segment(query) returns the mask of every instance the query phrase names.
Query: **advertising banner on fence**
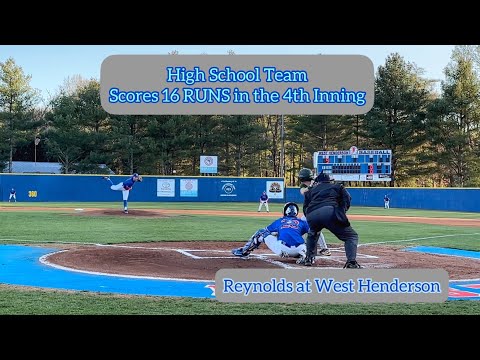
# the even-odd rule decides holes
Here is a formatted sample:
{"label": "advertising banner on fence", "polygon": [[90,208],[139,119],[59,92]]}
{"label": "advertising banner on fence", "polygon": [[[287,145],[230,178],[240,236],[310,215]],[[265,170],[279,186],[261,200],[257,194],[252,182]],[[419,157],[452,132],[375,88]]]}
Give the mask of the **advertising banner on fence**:
{"label": "advertising banner on fence", "polygon": [[220,197],[237,197],[236,182],[238,181],[234,180],[221,180],[220,185],[221,183]]}
{"label": "advertising banner on fence", "polygon": [[175,197],[175,179],[157,179],[157,197]]}
{"label": "advertising banner on fence", "polygon": [[266,184],[266,190],[267,194],[270,199],[283,199],[284,197],[284,182],[282,181],[267,181]]}
{"label": "advertising banner on fence", "polygon": [[198,197],[198,180],[196,179],[180,179],[180,197]]}

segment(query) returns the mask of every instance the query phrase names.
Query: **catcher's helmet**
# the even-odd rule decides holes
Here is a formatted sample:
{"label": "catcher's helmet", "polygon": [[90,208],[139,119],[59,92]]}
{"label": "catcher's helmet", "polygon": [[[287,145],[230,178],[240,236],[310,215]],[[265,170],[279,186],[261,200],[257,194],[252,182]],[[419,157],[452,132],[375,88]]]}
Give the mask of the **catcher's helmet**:
{"label": "catcher's helmet", "polygon": [[317,183],[324,182],[328,182],[332,181],[328,174],[322,172],[315,178],[315,182],[319,182]]}
{"label": "catcher's helmet", "polygon": [[307,168],[303,168],[299,171],[298,175],[298,179],[301,181],[306,181],[313,180],[314,178],[313,171]]}
{"label": "catcher's helmet", "polygon": [[299,210],[298,204],[291,202],[284,204],[283,213],[283,215],[289,217],[297,217]]}

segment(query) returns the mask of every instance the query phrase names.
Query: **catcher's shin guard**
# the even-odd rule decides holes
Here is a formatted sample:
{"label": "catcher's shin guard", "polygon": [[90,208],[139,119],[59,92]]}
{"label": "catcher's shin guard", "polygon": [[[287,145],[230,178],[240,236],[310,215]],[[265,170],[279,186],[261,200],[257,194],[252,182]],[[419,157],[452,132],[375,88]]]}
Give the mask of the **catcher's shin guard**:
{"label": "catcher's shin guard", "polygon": [[255,239],[252,239],[246,243],[242,249],[242,252],[244,256],[249,254],[254,250],[258,248],[259,244],[257,243],[256,243]]}
{"label": "catcher's shin guard", "polygon": [[269,232],[264,229],[261,229],[251,236],[250,240],[246,243],[242,249],[242,251],[244,255],[245,256],[249,254],[260,246],[260,244],[264,242],[264,237],[268,236]]}

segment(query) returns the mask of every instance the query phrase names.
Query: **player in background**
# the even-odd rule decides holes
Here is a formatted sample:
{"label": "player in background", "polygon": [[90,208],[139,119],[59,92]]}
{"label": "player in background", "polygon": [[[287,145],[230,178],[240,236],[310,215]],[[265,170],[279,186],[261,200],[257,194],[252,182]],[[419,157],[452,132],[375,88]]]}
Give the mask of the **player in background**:
{"label": "player in background", "polygon": [[389,199],[388,195],[385,195],[384,198],[384,207],[385,209],[389,209],[390,197]]}
{"label": "player in background", "polygon": [[269,206],[268,204],[269,198],[265,191],[263,191],[261,196],[260,197],[259,201],[260,201],[258,209],[258,213],[259,211],[260,213],[262,206],[265,206],[267,212],[269,212]]}
{"label": "player in background", "polygon": [[103,179],[107,180],[110,184],[110,189],[113,190],[118,191],[122,191],[123,199],[124,213],[128,214],[128,201],[129,193],[132,189],[135,183],[136,182],[140,182],[143,180],[142,176],[135,172],[132,176],[124,181],[117,184],[113,184],[112,180],[108,176],[104,176]]}
{"label": "player in background", "polygon": [[16,190],[13,188],[11,188],[9,197],[9,201],[10,203],[13,198],[14,202],[16,202]]}
{"label": "player in background", "polygon": [[284,205],[282,217],[276,220],[266,227],[255,232],[243,247],[232,250],[233,255],[241,257],[246,257],[254,250],[258,248],[264,242],[270,250],[281,257],[298,257],[297,264],[303,264],[306,256],[306,247],[303,235],[309,231],[308,223],[298,218],[299,208],[297,204],[290,202]]}
{"label": "player in background", "polygon": [[[330,256],[331,253],[327,246],[325,238],[322,232],[316,233],[311,229],[307,235],[307,242],[310,241],[315,242],[316,247],[315,254],[323,256]],[[299,172],[299,180],[305,182],[301,184],[300,192],[304,197],[306,192],[312,187],[316,185],[314,182],[314,174],[310,169],[304,168]],[[306,221],[305,215],[302,215],[301,219]],[[308,237],[312,237],[312,239],[308,241]],[[317,241],[314,241],[315,237],[317,237]]]}

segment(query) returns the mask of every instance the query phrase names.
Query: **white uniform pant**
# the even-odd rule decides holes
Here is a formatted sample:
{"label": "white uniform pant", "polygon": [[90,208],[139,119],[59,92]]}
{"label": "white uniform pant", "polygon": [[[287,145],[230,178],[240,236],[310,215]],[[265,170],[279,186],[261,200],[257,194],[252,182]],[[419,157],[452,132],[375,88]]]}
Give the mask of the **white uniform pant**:
{"label": "white uniform pant", "polygon": [[291,257],[297,257],[301,255],[306,256],[306,247],[305,243],[299,245],[295,247],[290,247],[286,246],[283,242],[273,235],[269,235],[264,238],[264,242],[271,251],[280,256],[282,252],[287,254]]}
{"label": "white uniform pant", "polygon": [[[317,246],[321,249],[319,250],[328,249],[325,238],[322,232],[321,231],[318,237]],[[300,219],[306,221],[306,218],[304,214]]]}
{"label": "white uniform pant", "polygon": [[384,209],[389,209],[389,201],[386,201],[384,207],[386,208]]}
{"label": "white uniform pant", "polygon": [[325,239],[325,238],[322,232],[321,231],[318,237],[318,240],[317,245],[320,249],[320,250],[324,249],[328,249]]}
{"label": "white uniform pant", "polygon": [[259,207],[258,208],[258,212],[260,212],[263,205],[264,206],[265,206],[267,212],[269,212],[269,210],[268,201],[260,201]]}
{"label": "white uniform pant", "polygon": [[128,200],[130,190],[125,190],[123,186],[123,182],[115,185],[111,185],[111,190],[122,191],[123,200]]}
{"label": "white uniform pant", "polygon": [[11,193],[10,192],[9,201],[12,199],[16,201],[16,195]]}

